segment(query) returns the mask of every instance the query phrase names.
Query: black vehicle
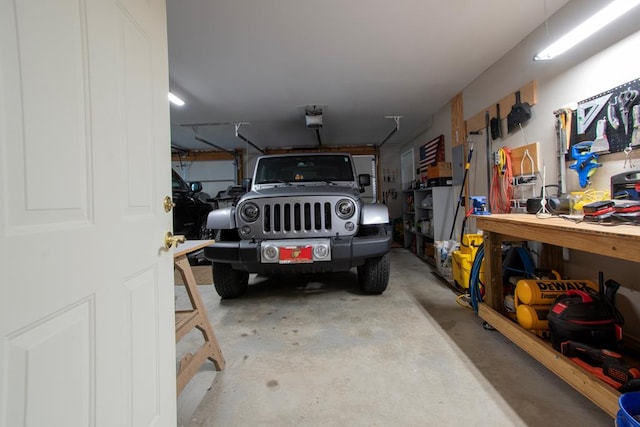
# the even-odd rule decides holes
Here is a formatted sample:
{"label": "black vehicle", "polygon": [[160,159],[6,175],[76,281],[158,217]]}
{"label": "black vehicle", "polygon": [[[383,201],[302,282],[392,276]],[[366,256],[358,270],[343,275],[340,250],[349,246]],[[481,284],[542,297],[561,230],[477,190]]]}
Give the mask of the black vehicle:
{"label": "black vehicle", "polygon": [[198,193],[202,192],[202,186],[200,182],[193,182],[190,184],[184,181],[176,171],[172,169],[172,179],[173,201],[175,205],[173,209],[173,229],[175,235],[183,235],[188,239],[192,240],[205,239],[213,239],[214,235],[213,230],[207,229],[206,225],[208,213],[212,210],[212,205],[200,199]]}

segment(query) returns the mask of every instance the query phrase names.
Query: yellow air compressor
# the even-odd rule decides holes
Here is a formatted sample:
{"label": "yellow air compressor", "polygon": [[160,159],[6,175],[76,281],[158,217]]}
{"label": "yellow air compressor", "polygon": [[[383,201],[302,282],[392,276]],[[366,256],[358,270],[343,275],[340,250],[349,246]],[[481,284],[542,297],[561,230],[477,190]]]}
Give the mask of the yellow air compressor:
{"label": "yellow air compressor", "polygon": [[598,292],[598,285],[589,280],[555,280],[522,279],[517,282],[514,295],[514,300],[516,308],[519,304],[536,305],[551,305],[557,297],[564,294],[569,290],[581,290],[588,291],[592,290]]}
{"label": "yellow air compressor", "polygon": [[551,306],[549,305],[532,305],[520,304],[516,310],[516,315],[518,323],[525,329],[532,330],[544,331],[549,329],[547,317],[548,312]]}
{"label": "yellow air compressor", "polygon": [[522,279],[517,282],[514,294],[514,304],[518,323],[525,329],[530,330],[540,336],[547,337],[549,329],[547,315],[551,306],[556,298],[564,294],[569,290],[576,290],[593,291],[598,292],[598,285],[589,280],[533,279]]}
{"label": "yellow air compressor", "polygon": [[[483,236],[480,234],[465,234],[462,238],[462,242],[460,246],[460,250],[453,251],[452,256],[452,266],[454,283],[463,288],[469,288],[471,268],[478,249],[483,242]],[[484,259],[480,271],[481,276],[484,274]]]}

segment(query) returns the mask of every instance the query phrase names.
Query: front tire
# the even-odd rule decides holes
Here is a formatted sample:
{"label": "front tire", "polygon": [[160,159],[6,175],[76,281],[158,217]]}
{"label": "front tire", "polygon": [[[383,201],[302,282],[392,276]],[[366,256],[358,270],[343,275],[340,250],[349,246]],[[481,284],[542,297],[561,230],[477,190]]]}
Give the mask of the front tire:
{"label": "front tire", "polygon": [[213,263],[212,266],[213,279],[215,288],[219,296],[224,299],[236,298],[247,292],[249,273],[244,271],[234,270],[230,264],[222,263]]}
{"label": "front tire", "polygon": [[383,256],[369,259],[367,259],[363,265],[357,267],[359,285],[361,289],[365,294],[378,295],[383,293],[387,288],[390,272],[390,256],[388,253]]}

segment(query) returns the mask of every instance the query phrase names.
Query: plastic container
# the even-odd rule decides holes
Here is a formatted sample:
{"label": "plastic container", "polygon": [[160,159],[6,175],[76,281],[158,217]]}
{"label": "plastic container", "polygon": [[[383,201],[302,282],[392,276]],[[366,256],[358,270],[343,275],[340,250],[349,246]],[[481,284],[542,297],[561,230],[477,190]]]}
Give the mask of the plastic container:
{"label": "plastic container", "polygon": [[617,414],[616,421],[616,427],[640,427],[640,392],[630,392],[621,395],[618,400],[620,409]]}

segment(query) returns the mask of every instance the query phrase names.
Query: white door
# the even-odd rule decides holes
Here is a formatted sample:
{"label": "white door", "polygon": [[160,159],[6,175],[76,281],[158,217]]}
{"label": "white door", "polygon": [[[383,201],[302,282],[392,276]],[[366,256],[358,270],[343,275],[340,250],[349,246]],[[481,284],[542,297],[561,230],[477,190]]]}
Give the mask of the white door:
{"label": "white door", "polygon": [[162,198],[171,194],[166,21],[164,0],[0,0],[0,273],[0,427],[31,426],[175,426],[175,361],[172,254],[161,250],[164,232],[171,229],[171,214],[163,211]]}

